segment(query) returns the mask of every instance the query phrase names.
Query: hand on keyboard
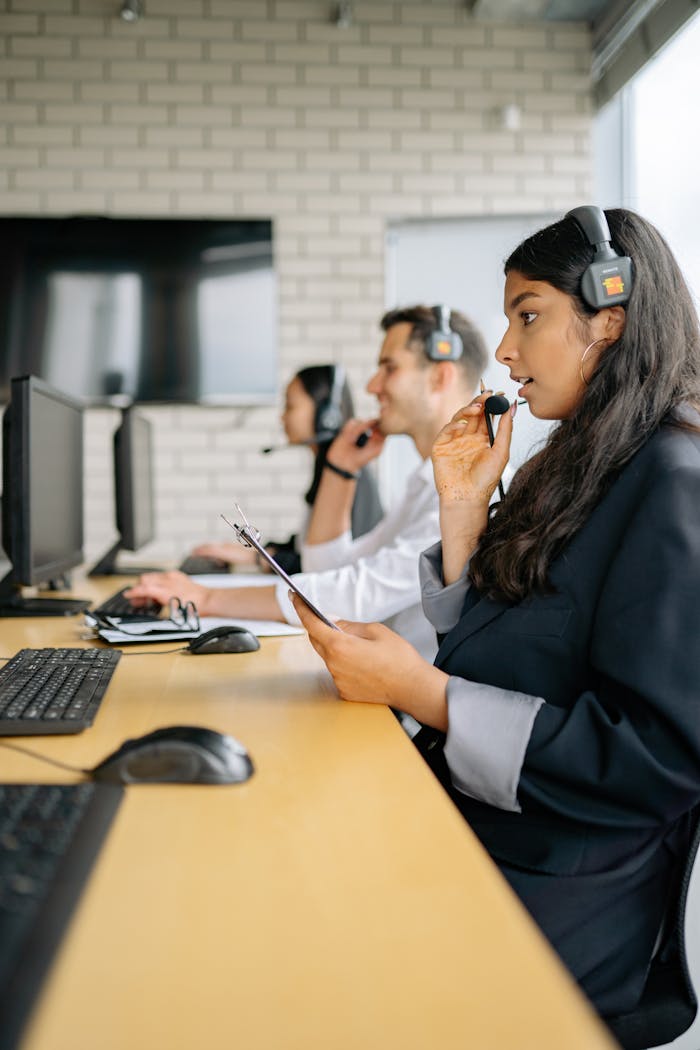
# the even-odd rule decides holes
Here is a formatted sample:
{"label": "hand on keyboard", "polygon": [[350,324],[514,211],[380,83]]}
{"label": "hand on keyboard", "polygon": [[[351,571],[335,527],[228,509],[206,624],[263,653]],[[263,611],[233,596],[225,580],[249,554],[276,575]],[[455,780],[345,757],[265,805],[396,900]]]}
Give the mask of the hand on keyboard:
{"label": "hand on keyboard", "polygon": [[92,611],[96,617],[114,617],[135,622],[147,622],[158,619],[163,606],[152,598],[144,599],[141,605],[131,601],[125,596],[125,591],[130,588],[123,588],[106,600]]}

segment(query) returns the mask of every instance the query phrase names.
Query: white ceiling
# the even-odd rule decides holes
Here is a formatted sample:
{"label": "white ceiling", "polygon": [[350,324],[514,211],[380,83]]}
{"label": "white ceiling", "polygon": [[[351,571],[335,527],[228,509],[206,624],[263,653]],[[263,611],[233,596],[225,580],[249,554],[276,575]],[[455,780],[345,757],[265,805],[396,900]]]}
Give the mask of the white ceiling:
{"label": "white ceiling", "polygon": [[700,0],[463,0],[464,10],[476,20],[519,22],[538,20],[560,22],[571,21],[584,22],[591,28],[592,70],[595,97],[600,106],[611,97],[700,9]]}

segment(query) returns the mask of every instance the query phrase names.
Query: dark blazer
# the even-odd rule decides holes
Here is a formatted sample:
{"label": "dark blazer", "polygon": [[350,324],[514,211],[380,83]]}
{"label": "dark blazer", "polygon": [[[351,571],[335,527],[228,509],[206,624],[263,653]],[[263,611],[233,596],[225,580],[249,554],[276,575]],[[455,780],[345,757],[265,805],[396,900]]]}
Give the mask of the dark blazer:
{"label": "dark blazer", "polygon": [[614,1013],[634,1006],[639,995],[670,889],[674,861],[687,842],[687,815],[700,796],[700,435],[665,425],[629,462],[585,524],[550,569],[555,592],[511,605],[483,598],[471,588],[459,623],[442,639],[435,663],[449,674],[544,698],[525,755],[518,791],[521,813],[506,812],[468,798],[452,786],[440,746],[433,749],[429,760],[451,796],[577,978],[602,1012]]}

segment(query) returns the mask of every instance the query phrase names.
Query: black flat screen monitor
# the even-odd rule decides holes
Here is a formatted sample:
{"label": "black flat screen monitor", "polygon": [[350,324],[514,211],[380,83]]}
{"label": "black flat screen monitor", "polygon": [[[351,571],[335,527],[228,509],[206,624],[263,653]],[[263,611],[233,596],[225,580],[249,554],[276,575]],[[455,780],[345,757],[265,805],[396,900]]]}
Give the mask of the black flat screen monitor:
{"label": "black flat screen monitor", "polygon": [[90,571],[89,576],[112,575],[133,575],[156,570],[151,567],[135,566],[120,568],[116,562],[120,550],[137,551],[155,537],[154,487],[154,458],[152,424],[144,415],[133,408],[123,409],[121,421],[114,435],[113,446],[115,512],[118,540]]}
{"label": "black flat screen monitor", "polygon": [[136,402],[182,402],[216,404],[269,404],[277,401],[277,296],[271,220],[8,216],[0,219],[0,398],[4,397],[11,376],[32,373],[90,405],[111,404],[121,407]]}
{"label": "black flat screen monitor", "polygon": [[83,406],[77,401],[31,375],[11,380],[11,397],[3,416],[3,474],[2,523],[3,545],[12,567],[0,584],[0,614],[7,616],[71,614],[87,608],[89,601],[22,596],[22,587],[47,586],[55,591],[69,587],[67,572],[83,562]]}

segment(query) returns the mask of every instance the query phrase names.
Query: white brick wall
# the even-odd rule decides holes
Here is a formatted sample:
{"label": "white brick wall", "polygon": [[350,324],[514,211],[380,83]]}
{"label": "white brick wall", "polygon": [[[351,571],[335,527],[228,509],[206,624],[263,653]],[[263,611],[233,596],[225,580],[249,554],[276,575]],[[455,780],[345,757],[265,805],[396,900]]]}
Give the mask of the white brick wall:
{"label": "white brick wall", "polygon": [[[0,20],[0,214],[98,213],[117,216],[272,217],[279,277],[281,383],[303,364],[332,360],[347,366],[361,411],[371,411],[371,401],[361,391],[378,351],[377,321],[384,308],[384,237],[388,222],[396,219],[565,209],[590,194],[589,32],[581,24],[476,24],[456,0],[370,0],[354,3],[355,23],[344,31],[330,24],[328,0],[146,0],[146,18],[130,26],[118,19],[119,0],[4,0]],[[158,541],[136,558],[178,558],[195,540],[225,534],[217,515],[238,497],[265,531],[284,536],[296,526],[301,512],[299,497],[308,477],[308,454],[297,449],[266,461],[256,451],[279,433],[275,409],[229,410],[182,406],[147,408],[156,430]],[[113,540],[110,444],[117,413],[94,409],[87,419],[86,529],[88,558],[95,558]],[[523,109],[522,129],[513,133],[498,128],[497,109],[516,98]]]}

